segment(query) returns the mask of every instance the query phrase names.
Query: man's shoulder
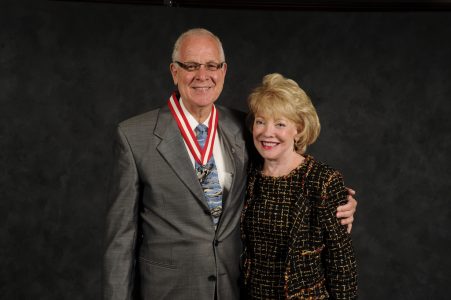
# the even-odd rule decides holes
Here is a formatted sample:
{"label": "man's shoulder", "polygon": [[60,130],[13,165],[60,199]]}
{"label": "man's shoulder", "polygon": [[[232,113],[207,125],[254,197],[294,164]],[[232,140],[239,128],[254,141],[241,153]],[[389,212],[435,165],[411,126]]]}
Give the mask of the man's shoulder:
{"label": "man's shoulder", "polygon": [[242,111],[235,109],[234,109],[220,105],[215,105],[218,109],[221,112],[229,116],[238,117],[236,118],[241,118],[246,116],[246,113]]}
{"label": "man's shoulder", "polygon": [[218,105],[215,107],[217,107],[219,114],[220,122],[224,122],[228,123],[233,124],[239,128],[239,129],[243,129],[245,125],[246,116],[247,114],[245,112]]}
{"label": "man's shoulder", "polygon": [[140,114],[129,118],[119,123],[119,127],[124,130],[131,129],[133,130],[139,128],[153,127],[157,119],[159,112],[162,108],[157,108]]}
{"label": "man's shoulder", "polygon": [[218,111],[225,116],[233,119],[236,121],[243,121],[247,114],[245,112],[238,110],[230,108],[223,106],[217,105]]}

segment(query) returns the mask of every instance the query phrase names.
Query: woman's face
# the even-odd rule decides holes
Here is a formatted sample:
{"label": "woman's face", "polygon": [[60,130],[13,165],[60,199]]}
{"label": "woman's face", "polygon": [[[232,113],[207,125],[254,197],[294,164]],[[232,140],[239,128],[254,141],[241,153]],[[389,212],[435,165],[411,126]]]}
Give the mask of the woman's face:
{"label": "woman's face", "polygon": [[260,154],[264,159],[278,162],[282,162],[285,160],[291,160],[294,153],[294,141],[298,132],[296,124],[288,119],[282,116],[274,118],[273,116],[257,113],[254,120],[253,127],[253,140],[256,148]]}

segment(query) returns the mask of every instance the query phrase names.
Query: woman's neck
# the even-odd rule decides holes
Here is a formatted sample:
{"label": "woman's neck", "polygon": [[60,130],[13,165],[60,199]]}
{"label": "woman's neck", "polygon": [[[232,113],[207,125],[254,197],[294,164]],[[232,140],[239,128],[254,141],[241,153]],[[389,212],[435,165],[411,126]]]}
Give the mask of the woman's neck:
{"label": "woman's neck", "polygon": [[306,159],[301,155],[295,152],[289,157],[285,158],[281,161],[271,160],[265,159],[262,172],[266,176],[280,177],[288,174],[300,165]]}

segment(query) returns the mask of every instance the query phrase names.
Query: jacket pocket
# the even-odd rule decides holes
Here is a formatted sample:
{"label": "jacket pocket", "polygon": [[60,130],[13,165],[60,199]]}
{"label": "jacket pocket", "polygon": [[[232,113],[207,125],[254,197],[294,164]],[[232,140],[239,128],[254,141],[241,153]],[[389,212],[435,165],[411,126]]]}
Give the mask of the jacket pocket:
{"label": "jacket pocket", "polygon": [[138,258],[139,262],[146,264],[162,267],[172,269],[176,269],[176,267],[174,264],[167,262],[158,261],[149,259],[142,257],[140,257]]}
{"label": "jacket pocket", "polygon": [[323,250],[325,246],[324,244],[319,247],[311,249],[301,249],[301,256],[304,256],[317,255],[321,254],[322,250]]}
{"label": "jacket pocket", "polygon": [[322,252],[325,247],[322,243],[313,247],[299,247],[296,251],[292,251],[287,263],[287,267],[285,276],[286,280],[286,293],[289,299],[327,299],[327,292],[325,288],[324,275],[324,267],[322,261]]}

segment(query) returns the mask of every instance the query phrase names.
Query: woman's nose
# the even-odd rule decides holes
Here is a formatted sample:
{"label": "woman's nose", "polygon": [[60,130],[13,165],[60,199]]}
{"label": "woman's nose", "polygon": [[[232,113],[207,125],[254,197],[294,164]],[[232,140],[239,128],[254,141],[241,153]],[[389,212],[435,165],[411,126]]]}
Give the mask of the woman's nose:
{"label": "woman's nose", "polygon": [[264,136],[268,137],[273,135],[273,133],[272,126],[266,125],[265,124],[263,131]]}

